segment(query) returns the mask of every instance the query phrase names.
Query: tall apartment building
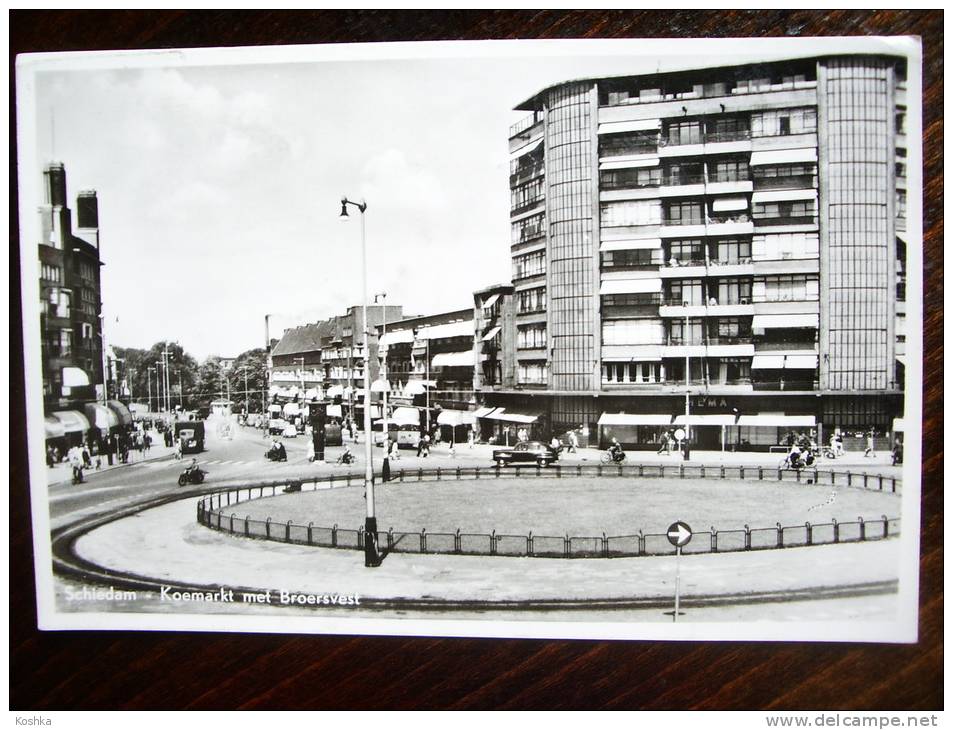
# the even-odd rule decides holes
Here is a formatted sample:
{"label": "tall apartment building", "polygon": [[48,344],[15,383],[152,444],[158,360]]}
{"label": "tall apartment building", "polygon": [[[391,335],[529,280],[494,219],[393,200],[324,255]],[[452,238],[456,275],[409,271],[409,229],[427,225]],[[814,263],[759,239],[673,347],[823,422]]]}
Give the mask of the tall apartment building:
{"label": "tall apartment building", "polygon": [[894,57],[845,55],[634,76],[575,80],[548,87],[516,107],[531,114],[510,131],[510,174],[516,383],[479,384],[484,406],[532,401],[540,431],[587,427],[593,441],[616,436],[629,445],[654,444],[661,431],[686,427],[696,448],[768,448],[788,431],[817,429],[822,439],[834,428],[887,430],[902,410],[905,252],[905,62]]}
{"label": "tall apartment building", "polygon": [[44,168],[44,204],[38,208],[42,238],[38,245],[40,268],[40,291],[41,343],[44,407],[48,414],[60,409],[82,407],[82,403],[96,400],[103,381],[103,348],[100,317],[101,305],[98,207],[96,191],[80,191],[77,197],[77,228],[74,233],[72,213],[67,203],[67,184],[65,166],[55,161]]}

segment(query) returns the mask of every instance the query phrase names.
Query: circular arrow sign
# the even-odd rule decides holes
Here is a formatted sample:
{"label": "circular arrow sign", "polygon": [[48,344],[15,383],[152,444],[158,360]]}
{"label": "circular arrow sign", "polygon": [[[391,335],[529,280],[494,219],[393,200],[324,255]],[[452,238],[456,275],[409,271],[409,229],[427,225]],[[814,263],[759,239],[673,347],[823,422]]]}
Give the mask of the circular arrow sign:
{"label": "circular arrow sign", "polygon": [[682,521],[678,521],[671,524],[667,530],[666,535],[670,543],[676,547],[682,547],[690,542],[693,534],[691,527]]}

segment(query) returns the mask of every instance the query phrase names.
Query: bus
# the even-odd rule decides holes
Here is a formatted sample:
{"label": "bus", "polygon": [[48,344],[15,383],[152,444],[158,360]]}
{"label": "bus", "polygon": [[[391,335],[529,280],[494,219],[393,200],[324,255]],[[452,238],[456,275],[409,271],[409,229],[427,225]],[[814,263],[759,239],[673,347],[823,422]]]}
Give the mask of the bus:
{"label": "bus", "polygon": [[[420,437],[419,427],[415,425],[403,424],[388,422],[388,431],[391,441],[396,441],[399,448],[416,448]],[[372,425],[372,431],[374,435],[374,439],[373,443],[377,446],[383,445],[383,424],[382,420],[377,420]]]}

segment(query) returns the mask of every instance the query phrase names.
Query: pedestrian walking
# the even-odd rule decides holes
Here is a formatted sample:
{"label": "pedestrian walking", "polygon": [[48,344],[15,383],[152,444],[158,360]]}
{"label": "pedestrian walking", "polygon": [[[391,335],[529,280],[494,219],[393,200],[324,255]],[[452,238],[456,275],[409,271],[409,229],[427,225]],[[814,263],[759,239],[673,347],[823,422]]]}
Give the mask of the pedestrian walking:
{"label": "pedestrian walking", "polygon": [[81,454],[83,462],[84,468],[90,469],[92,465],[90,450],[88,444],[84,442],[81,448]]}
{"label": "pedestrian walking", "polygon": [[177,460],[181,460],[183,455],[182,444],[182,440],[180,439],[175,442],[174,458]]}
{"label": "pedestrian walking", "polygon": [[468,431],[468,448],[472,450],[474,446],[476,439],[476,434],[475,429],[472,425]]}
{"label": "pedestrian walking", "polygon": [[871,427],[866,434],[866,446],[864,454],[865,457],[869,456],[875,458],[876,455],[874,449],[874,431]]}
{"label": "pedestrian walking", "polygon": [[399,446],[398,442],[396,440],[392,442],[390,449],[390,459],[395,461],[400,459]]}
{"label": "pedestrian walking", "polygon": [[84,466],[81,449],[77,446],[73,446],[66,454],[72,469],[72,480],[74,484],[83,483],[83,468]]}
{"label": "pedestrian walking", "polygon": [[569,453],[577,453],[577,449],[579,444],[578,436],[575,430],[571,430],[568,435],[569,443]]}

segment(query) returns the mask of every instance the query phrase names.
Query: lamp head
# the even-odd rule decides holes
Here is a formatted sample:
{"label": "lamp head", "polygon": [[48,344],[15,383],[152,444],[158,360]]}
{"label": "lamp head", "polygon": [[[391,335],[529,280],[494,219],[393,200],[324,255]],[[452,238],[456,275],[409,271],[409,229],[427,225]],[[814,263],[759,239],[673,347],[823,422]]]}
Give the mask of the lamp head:
{"label": "lamp head", "polygon": [[346,219],[350,217],[347,211],[347,202],[348,202],[346,198],[342,198],[341,205],[342,205],[341,212],[339,218],[342,219]]}

